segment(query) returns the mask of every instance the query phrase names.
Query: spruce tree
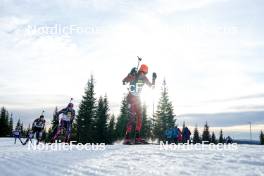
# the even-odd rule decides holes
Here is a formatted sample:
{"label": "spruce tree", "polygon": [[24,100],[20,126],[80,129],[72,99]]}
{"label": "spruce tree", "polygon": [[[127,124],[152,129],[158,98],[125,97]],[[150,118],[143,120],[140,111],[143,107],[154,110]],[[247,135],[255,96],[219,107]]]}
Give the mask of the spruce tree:
{"label": "spruce tree", "polygon": [[53,113],[53,118],[51,124],[51,129],[55,131],[56,131],[56,130],[59,125],[59,117],[57,116],[58,110],[58,109],[56,106],[55,109]]}
{"label": "spruce tree", "polygon": [[201,143],[201,141],[199,133],[197,126],[196,126],[194,130],[193,138],[193,142],[194,144],[199,143]]}
{"label": "spruce tree", "polygon": [[116,128],[116,136],[118,140],[119,138],[119,140],[124,138],[126,131],[126,126],[128,122],[129,116],[129,111],[128,106],[127,97],[124,97],[122,101],[120,110],[120,114],[117,119]]}
{"label": "spruce tree", "polygon": [[260,144],[263,145],[264,145],[264,134],[262,130],[261,129],[260,138]]}
{"label": "spruce tree", "polygon": [[21,132],[21,137],[26,137],[26,131],[25,131],[23,122],[21,122],[21,128],[20,126]]}
{"label": "spruce tree", "polygon": [[0,137],[6,136],[5,135],[4,129],[5,117],[4,119],[5,115],[5,111],[4,113],[5,110],[3,106],[1,109],[0,120]]}
{"label": "spruce tree", "polygon": [[154,136],[160,140],[164,140],[164,131],[175,126],[175,118],[173,106],[169,98],[168,92],[165,80],[164,79],[161,95],[161,97],[158,104],[157,110],[155,114],[155,121],[154,132]]}
{"label": "spruce tree", "polygon": [[146,104],[144,104],[142,110],[142,123],[141,136],[142,138],[149,139],[151,136],[151,123],[147,116],[147,108]]}
{"label": "spruce tree", "polygon": [[145,139],[150,139],[151,137],[151,123],[150,119],[148,119],[147,111],[147,107],[146,104],[144,104],[142,110],[142,124],[141,133],[141,137]]}
{"label": "spruce tree", "polygon": [[92,75],[91,78],[88,80],[87,87],[85,90],[85,92],[81,102],[79,106],[79,109],[77,119],[77,130],[78,142],[83,143],[90,143],[95,141],[94,138],[95,135],[94,130],[95,132],[94,127],[96,111],[96,102],[94,88],[94,79]]}
{"label": "spruce tree", "polygon": [[53,118],[51,122],[51,127],[48,129],[46,141],[48,142],[52,140],[53,137],[57,131],[59,126],[59,117],[57,116],[58,110],[58,109],[56,106],[53,113]]}
{"label": "spruce tree", "polygon": [[107,97],[106,95],[103,99],[100,95],[100,97],[98,103],[96,114],[95,128],[96,138],[96,142],[101,143],[107,143],[107,123],[109,115],[108,113],[109,111],[109,107]]}
{"label": "spruce tree", "polygon": [[219,143],[224,143],[223,132],[221,128],[219,138]]}
{"label": "spruce tree", "polygon": [[215,133],[213,131],[212,134],[211,143],[217,144],[215,143],[217,143]]}
{"label": "spruce tree", "polygon": [[0,117],[0,137],[5,137],[9,135],[9,126],[8,115],[8,111],[3,107],[1,108]]}
{"label": "spruce tree", "polygon": [[71,139],[73,141],[78,141],[78,130],[76,120],[74,120],[74,122],[72,124]]}
{"label": "spruce tree", "polygon": [[207,143],[210,143],[211,142],[211,138],[209,128],[207,121],[204,127],[204,130],[202,136],[202,141],[207,141]]}
{"label": "spruce tree", "polygon": [[22,128],[21,124],[22,126],[20,119],[21,118],[19,118],[16,124],[16,125],[15,129],[20,131],[22,133],[23,128]]}
{"label": "spruce tree", "polygon": [[9,126],[8,124],[9,132],[8,131],[9,134],[8,135],[12,136],[13,128],[13,118],[11,113],[11,116],[9,120]]}
{"label": "spruce tree", "polygon": [[108,125],[108,144],[113,144],[113,142],[114,142],[116,138],[115,129],[115,117],[116,116],[112,115],[110,121]]}
{"label": "spruce tree", "polygon": [[52,136],[53,138],[52,133],[52,128],[51,126],[48,130],[46,139],[45,140],[46,143],[51,142]]}
{"label": "spruce tree", "polygon": [[48,138],[47,131],[46,133],[46,128],[44,128],[44,131],[43,129],[41,140],[45,142],[46,143]]}

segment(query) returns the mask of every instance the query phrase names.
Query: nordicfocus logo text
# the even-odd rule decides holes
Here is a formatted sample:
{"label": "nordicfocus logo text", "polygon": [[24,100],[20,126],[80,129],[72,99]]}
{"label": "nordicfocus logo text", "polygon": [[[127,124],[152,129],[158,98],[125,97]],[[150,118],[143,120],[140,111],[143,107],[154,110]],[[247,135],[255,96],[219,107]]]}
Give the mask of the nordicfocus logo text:
{"label": "nordicfocus logo text", "polygon": [[160,150],[166,150],[170,151],[175,150],[221,150],[219,151],[228,150],[236,150],[238,149],[238,145],[237,143],[227,144],[218,143],[220,144],[209,143],[208,145],[208,141],[202,141],[202,143],[197,143],[195,144],[189,142],[189,141],[186,143],[178,143],[180,144],[171,143],[169,144],[168,142],[164,143],[165,142],[160,142]]}
{"label": "nordicfocus logo text", "polygon": [[33,143],[28,144],[28,150],[33,150],[44,151],[42,150],[50,151],[48,150],[55,151],[68,151],[77,150],[82,151],[80,150],[91,151],[104,151],[106,147],[105,148],[105,143],[97,143],[95,144],[91,143],[81,144],[83,143],[73,144],[77,142],[76,141],[72,141],[69,143],[58,143],[56,140],[55,143],[48,143],[46,144],[40,143],[37,145]]}

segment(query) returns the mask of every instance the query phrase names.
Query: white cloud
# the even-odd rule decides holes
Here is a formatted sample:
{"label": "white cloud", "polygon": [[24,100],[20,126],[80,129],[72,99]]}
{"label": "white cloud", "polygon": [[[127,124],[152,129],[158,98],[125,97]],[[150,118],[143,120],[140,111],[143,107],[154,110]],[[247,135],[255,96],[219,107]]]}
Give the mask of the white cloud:
{"label": "white cloud", "polygon": [[207,6],[208,5],[213,4],[219,2],[225,2],[229,0],[157,0],[157,2],[156,6],[158,10],[157,11],[162,14],[169,14],[178,11],[186,11],[194,9],[202,8]]}

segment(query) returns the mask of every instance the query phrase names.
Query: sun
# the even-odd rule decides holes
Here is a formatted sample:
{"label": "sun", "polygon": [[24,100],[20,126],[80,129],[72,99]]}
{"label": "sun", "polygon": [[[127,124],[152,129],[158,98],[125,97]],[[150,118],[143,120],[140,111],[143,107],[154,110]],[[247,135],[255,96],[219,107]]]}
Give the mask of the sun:
{"label": "sun", "polygon": [[140,95],[140,97],[142,104],[146,104],[149,114],[151,112],[152,114],[153,109],[153,105],[157,104],[156,103],[155,90],[146,86],[145,85]]}

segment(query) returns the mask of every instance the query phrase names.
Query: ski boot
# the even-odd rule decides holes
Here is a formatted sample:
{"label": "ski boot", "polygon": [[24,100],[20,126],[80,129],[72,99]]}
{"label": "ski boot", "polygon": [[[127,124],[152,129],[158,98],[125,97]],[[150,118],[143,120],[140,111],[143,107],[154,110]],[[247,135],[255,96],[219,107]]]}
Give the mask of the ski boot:
{"label": "ski boot", "polygon": [[143,139],[141,137],[137,137],[135,140],[135,144],[148,144],[148,142],[147,142]]}
{"label": "ski boot", "polygon": [[132,141],[130,137],[127,135],[126,136],[123,143],[125,145],[132,145]]}

